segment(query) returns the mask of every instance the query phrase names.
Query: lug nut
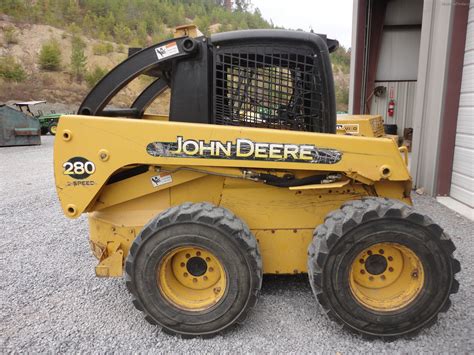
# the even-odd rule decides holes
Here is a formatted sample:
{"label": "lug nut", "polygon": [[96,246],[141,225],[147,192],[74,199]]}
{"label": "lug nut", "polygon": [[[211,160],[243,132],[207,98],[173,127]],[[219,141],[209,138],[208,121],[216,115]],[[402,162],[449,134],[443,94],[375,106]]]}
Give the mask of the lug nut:
{"label": "lug nut", "polygon": [[418,276],[418,271],[416,270],[414,270],[411,275],[413,278],[417,278]]}
{"label": "lug nut", "polygon": [[381,275],[381,279],[384,280],[386,279],[385,275]]}
{"label": "lug nut", "polygon": [[362,259],[359,259],[359,262],[362,264],[364,264],[364,259],[360,258]]}
{"label": "lug nut", "polygon": [[185,267],[185,263],[183,262],[181,262],[180,265],[181,267]]}
{"label": "lug nut", "polygon": [[205,260],[208,262],[210,262],[211,259],[208,257],[207,256]]}
{"label": "lug nut", "polygon": [[197,281],[197,278],[193,278],[193,283],[197,283],[198,279]]}
{"label": "lug nut", "polygon": [[388,270],[390,271],[388,272],[392,272],[395,270],[391,267],[390,266]]}
{"label": "lug nut", "polygon": [[208,279],[207,275],[206,277],[205,275],[203,278],[204,281],[207,281]]}
{"label": "lug nut", "polygon": [[217,287],[212,290],[216,293],[219,293],[221,290],[221,288],[219,287]]}
{"label": "lug nut", "polygon": [[209,270],[209,272],[213,272],[214,271],[213,267],[210,267]]}
{"label": "lug nut", "polygon": [[196,256],[200,256],[201,254],[200,250],[199,252],[198,250],[196,253]]}
{"label": "lug nut", "polygon": [[372,251],[370,249],[367,253],[369,256],[372,255]]}
{"label": "lug nut", "polygon": [[379,252],[379,254],[384,254],[384,250],[382,249],[380,249]]}
{"label": "lug nut", "polygon": [[389,261],[393,261],[393,257],[391,256],[389,256],[388,259]]}
{"label": "lug nut", "polygon": [[189,274],[185,272],[183,275],[185,277],[189,276],[187,275]]}
{"label": "lug nut", "polygon": [[373,276],[369,276],[369,280],[372,281],[374,280]]}
{"label": "lug nut", "polygon": [[362,274],[365,274],[365,270],[360,270],[361,275]]}
{"label": "lug nut", "polygon": [[184,256],[186,256],[186,258],[190,258],[190,254],[188,253]]}

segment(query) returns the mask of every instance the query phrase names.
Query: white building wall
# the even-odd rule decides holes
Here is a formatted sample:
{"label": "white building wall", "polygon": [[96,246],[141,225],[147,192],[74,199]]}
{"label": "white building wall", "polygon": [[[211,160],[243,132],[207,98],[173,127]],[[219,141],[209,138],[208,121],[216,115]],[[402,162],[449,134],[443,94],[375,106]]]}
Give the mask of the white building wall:
{"label": "white building wall", "polygon": [[468,22],[463,69],[458,116],[454,157],[450,196],[467,205],[472,208],[474,207],[474,1],[471,1]]}
{"label": "white building wall", "polygon": [[450,3],[437,0],[425,0],[423,6],[423,14],[417,82],[413,120],[413,146],[411,166],[411,171],[416,187],[423,187],[428,194],[432,195],[436,194],[436,179],[438,171],[438,156],[440,149],[444,149],[440,145],[440,134],[442,118],[444,111],[444,102],[447,74],[449,49],[454,7]]}

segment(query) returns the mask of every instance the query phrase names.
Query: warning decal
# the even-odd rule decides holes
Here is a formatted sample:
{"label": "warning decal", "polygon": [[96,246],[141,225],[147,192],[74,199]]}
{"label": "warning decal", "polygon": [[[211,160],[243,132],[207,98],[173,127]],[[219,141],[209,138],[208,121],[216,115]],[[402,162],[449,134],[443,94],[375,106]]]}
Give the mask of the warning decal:
{"label": "warning decal", "polygon": [[154,48],[158,59],[160,60],[179,53],[179,50],[176,42],[172,42],[158,48]]}
{"label": "warning decal", "polygon": [[162,185],[167,184],[172,182],[172,178],[171,175],[167,175],[159,175],[151,177],[151,182],[153,187],[157,187]]}

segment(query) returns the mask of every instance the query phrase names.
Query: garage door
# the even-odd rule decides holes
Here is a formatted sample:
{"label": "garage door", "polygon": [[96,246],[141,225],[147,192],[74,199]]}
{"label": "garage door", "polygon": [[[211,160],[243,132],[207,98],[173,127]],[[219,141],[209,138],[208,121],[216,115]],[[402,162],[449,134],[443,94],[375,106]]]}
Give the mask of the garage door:
{"label": "garage door", "polygon": [[452,181],[450,193],[451,197],[464,203],[471,207],[474,207],[474,1],[471,0],[466,38],[466,42],[464,60],[460,98],[457,127],[454,157],[453,166]]}

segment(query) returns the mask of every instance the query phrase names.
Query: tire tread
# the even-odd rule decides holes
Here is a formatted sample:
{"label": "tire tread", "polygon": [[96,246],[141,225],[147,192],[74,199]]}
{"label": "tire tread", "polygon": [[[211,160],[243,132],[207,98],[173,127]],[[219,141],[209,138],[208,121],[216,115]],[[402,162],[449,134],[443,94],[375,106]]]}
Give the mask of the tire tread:
{"label": "tire tread", "polygon": [[[433,222],[431,218],[417,212],[410,206],[397,200],[375,197],[366,197],[359,200],[352,200],[344,203],[340,209],[333,211],[326,216],[324,223],[316,228],[313,234],[313,238],[308,249],[308,274],[311,287],[316,298],[327,316],[338,323],[354,332],[353,328],[348,326],[334,313],[329,304],[328,296],[324,291],[322,274],[329,252],[346,233],[362,223],[375,219],[385,217],[392,217],[410,220],[429,229],[450,257],[453,275],[460,271],[460,263],[452,255],[455,249],[454,243],[441,227]],[[458,281],[453,277],[450,294],[456,293],[460,287]],[[449,296],[439,312],[446,312],[449,308],[451,303]],[[402,336],[412,336],[421,330],[417,329],[411,332]],[[426,326],[430,326],[436,322],[437,314]],[[367,338],[378,338],[377,336],[360,333]],[[395,339],[391,337],[386,340]]]}
{"label": "tire tread", "polygon": [[[263,267],[257,241],[248,227],[244,222],[227,209],[204,202],[200,203],[191,203],[187,202],[180,205],[169,208],[151,220],[142,230],[133,242],[126,260],[124,270],[127,289],[128,289],[132,296],[132,302],[136,309],[143,313],[147,321],[152,324],[156,325],[158,324],[147,311],[140,301],[133,279],[133,275],[134,259],[141,245],[151,236],[171,224],[183,222],[191,222],[209,225],[233,236],[242,249],[246,251],[251,257],[252,274],[257,278],[257,287],[252,289],[246,306],[243,311],[234,322],[234,324],[242,324],[247,318],[249,312],[253,309],[257,302],[261,287],[263,278]],[[207,338],[218,335],[222,331],[211,334],[183,334],[167,328],[163,328],[164,333],[179,336],[183,338],[187,338],[199,336]]]}

